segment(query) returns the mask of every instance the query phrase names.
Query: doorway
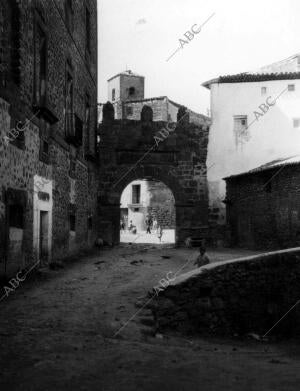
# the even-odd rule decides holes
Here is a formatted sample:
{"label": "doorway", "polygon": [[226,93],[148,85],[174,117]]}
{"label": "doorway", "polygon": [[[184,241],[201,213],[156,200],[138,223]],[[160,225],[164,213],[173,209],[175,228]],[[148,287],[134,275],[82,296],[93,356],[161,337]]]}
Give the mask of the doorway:
{"label": "doorway", "polygon": [[49,215],[48,211],[40,211],[40,236],[39,234],[40,241],[39,245],[40,251],[40,260],[43,261],[47,262],[48,260],[48,239],[49,219]]}

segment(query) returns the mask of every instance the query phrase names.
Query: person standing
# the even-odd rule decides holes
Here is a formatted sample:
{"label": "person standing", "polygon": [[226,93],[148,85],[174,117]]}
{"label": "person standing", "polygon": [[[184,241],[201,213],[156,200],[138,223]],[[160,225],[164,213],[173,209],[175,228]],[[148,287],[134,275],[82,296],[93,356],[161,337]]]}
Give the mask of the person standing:
{"label": "person standing", "polygon": [[147,228],[146,233],[149,234],[147,233],[151,234],[151,225],[150,220],[148,217],[146,221],[146,226]]}
{"label": "person standing", "polygon": [[157,229],[157,221],[154,217],[153,224],[153,230],[156,231]]}
{"label": "person standing", "polygon": [[161,244],[161,240],[163,235],[163,230],[161,225],[159,225],[157,230],[157,234],[160,242]]}
{"label": "person standing", "polygon": [[206,254],[206,250],[205,248],[201,246],[199,249],[199,254],[194,263],[194,265],[197,265],[197,267],[200,267],[210,263],[210,261],[207,255]]}

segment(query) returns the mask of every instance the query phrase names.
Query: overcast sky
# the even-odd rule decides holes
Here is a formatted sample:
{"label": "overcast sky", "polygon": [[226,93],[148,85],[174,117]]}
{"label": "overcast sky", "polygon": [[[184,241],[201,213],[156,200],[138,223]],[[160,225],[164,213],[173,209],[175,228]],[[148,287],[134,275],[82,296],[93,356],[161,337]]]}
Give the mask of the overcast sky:
{"label": "overcast sky", "polygon": [[[300,52],[300,0],[254,0],[248,1],[232,0],[98,0],[98,29],[99,37],[98,54],[99,102],[107,102],[107,78],[127,69],[145,76],[145,97],[152,97],[166,95],[171,99],[190,108],[195,111],[206,114],[209,107],[209,91],[200,85],[205,81],[220,75],[239,73],[254,69],[285,58]],[[186,39],[183,34],[194,25],[201,26],[214,12],[215,14],[202,28],[200,32],[167,62],[167,58],[180,46],[179,39]]]}

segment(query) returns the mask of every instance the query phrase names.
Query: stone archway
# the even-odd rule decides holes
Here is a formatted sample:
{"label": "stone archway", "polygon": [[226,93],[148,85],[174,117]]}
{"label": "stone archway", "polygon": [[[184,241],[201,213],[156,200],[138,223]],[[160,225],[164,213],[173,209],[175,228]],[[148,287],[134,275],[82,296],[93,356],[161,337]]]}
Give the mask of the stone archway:
{"label": "stone archway", "polygon": [[101,142],[99,148],[100,167],[99,171],[98,210],[100,226],[98,234],[102,236],[109,233],[111,242],[119,244],[120,200],[123,189],[131,182],[137,179],[143,179],[152,178],[165,184],[172,192],[175,197],[177,244],[182,244],[187,237],[203,237],[207,235],[208,215],[208,205],[206,171],[206,157],[208,134],[208,126],[196,124],[185,121],[178,123],[174,132],[170,133],[168,137],[157,145],[154,138],[167,124],[163,122],[151,122],[146,125],[142,121],[114,120],[110,118],[104,118],[103,122],[99,127]]}

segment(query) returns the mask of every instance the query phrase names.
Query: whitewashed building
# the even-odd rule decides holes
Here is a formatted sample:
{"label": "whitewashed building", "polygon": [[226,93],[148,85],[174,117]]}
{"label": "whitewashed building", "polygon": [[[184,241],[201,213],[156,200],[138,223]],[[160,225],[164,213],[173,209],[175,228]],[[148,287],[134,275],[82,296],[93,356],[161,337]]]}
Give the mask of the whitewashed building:
{"label": "whitewashed building", "polygon": [[222,178],[244,172],[270,161],[300,153],[300,53],[279,62],[261,68],[256,70],[235,75],[223,76],[201,84],[211,91],[211,118],[212,122],[209,137],[207,164],[208,170],[207,175],[208,181],[211,218],[217,225],[225,223],[225,206],[223,202],[225,195],[225,182]]}

